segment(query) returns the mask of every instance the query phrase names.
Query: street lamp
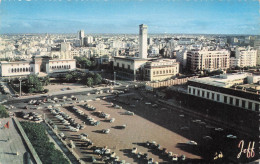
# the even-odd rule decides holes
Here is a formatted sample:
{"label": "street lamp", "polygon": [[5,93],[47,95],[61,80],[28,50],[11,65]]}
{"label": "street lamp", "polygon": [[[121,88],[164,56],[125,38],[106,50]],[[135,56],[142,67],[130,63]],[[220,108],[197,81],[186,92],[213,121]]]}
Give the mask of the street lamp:
{"label": "street lamp", "polygon": [[116,72],[114,72],[114,86],[116,82]]}
{"label": "street lamp", "polygon": [[21,80],[22,82],[21,77],[19,77],[20,87],[20,93],[19,97],[21,97]]}

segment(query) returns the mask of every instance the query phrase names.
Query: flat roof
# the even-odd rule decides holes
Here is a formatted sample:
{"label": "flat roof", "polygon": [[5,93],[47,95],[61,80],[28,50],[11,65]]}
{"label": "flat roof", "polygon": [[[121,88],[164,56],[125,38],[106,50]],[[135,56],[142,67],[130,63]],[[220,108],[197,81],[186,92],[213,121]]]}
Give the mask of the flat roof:
{"label": "flat roof", "polygon": [[141,61],[144,60],[145,61],[152,60],[152,58],[146,58],[146,59],[135,57],[130,57],[126,56],[128,57],[113,57],[117,59],[128,60],[137,60]]}
{"label": "flat roof", "polygon": [[229,87],[229,83],[232,83],[233,81],[243,79],[250,75],[251,74],[245,73],[238,73],[236,74],[224,74],[215,76],[207,77],[192,79],[189,81],[199,82],[197,83],[202,83],[215,86],[222,87]]}

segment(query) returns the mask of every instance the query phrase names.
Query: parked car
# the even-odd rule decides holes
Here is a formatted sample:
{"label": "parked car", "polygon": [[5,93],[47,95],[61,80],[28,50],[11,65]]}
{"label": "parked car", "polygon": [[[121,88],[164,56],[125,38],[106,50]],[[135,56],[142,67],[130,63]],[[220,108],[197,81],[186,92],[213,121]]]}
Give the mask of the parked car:
{"label": "parked car", "polygon": [[188,141],[187,144],[192,145],[197,145],[197,142],[193,141]]}
{"label": "parked car", "polygon": [[134,116],[134,112],[128,111],[126,111],[125,114],[128,115]]}
{"label": "parked car", "polygon": [[110,131],[110,129],[103,129],[102,132],[106,134],[108,134]]}

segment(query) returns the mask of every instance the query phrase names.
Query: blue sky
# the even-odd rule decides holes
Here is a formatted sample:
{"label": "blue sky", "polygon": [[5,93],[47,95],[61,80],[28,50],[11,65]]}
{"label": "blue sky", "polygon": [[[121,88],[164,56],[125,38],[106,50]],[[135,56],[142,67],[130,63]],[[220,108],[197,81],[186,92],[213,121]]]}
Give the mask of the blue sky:
{"label": "blue sky", "polygon": [[259,24],[260,20],[259,7],[259,2],[255,0],[167,0],[79,0],[3,0],[0,4],[0,33],[75,33],[82,28],[86,34],[91,33],[127,33],[138,34],[138,24],[148,24],[148,33],[180,33],[191,34],[195,33],[206,34],[260,34]]}

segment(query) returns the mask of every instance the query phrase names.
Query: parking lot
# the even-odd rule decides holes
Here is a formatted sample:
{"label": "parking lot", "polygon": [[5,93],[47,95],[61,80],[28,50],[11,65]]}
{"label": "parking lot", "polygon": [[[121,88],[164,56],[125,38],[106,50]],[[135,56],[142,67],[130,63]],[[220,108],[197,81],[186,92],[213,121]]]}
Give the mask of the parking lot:
{"label": "parking lot", "polygon": [[[120,160],[124,160],[131,163],[141,161],[131,154],[131,149],[135,147],[137,148],[137,152],[147,153],[148,157],[153,159],[158,162],[166,162],[170,160],[166,157],[163,157],[160,153],[152,151],[152,150],[144,145],[147,141],[154,141],[159,144],[161,149],[166,148],[168,152],[172,152],[173,154],[184,155],[188,158],[194,159],[199,159],[200,156],[185,152],[177,147],[175,146],[179,143],[186,144],[189,140],[165,128],[138,115],[129,115],[125,113],[128,108],[136,108],[133,106],[125,106],[124,105],[122,109],[118,109],[112,106],[111,101],[114,104],[119,104],[122,106],[119,102],[116,102],[117,99],[121,99],[135,97],[127,95],[129,96],[121,96],[118,98],[114,98],[106,100],[91,101],[87,104],[94,106],[96,108],[95,112],[86,110],[87,109],[82,106],[86,103],[76,104],[60,107],[60,111],[65,113],[72,117],[75,121],[77,123],[83,124],[85,121],[86,127],[82,130],[77,131],[79,132],[72,132],[61,123],[53,114],[49,113],[47,116],[53,120],[54,124],[57,124],[60,131],[64,133],[67,137],[67,141],[71,140],[75,141],[76,145],[76,150],[83,158],[87,155],[92,155],[93,151],[88,148],[81,146],[82,141],[80,141],[79,136],[82,133],[88,134],[88,138],[92,141],[94,146],[101,147],[107,146],[111,151],[116,153],[117,156],[119,156]],[[74,111],[73,106],[82,111],[87,115],[91,117],[95,120],[101,122],[96,126],[89,125],[85,119],[81,117]],[[108,119],[101,118],[97,115],[98,111],[103,112],[110,115]],[[108,129],[110,130],[108,134],[102,132],[103,129]],[[111,123],[107,120],[113,117],[115,121]],[[187,145],[191,147],[197,147],[194,145]],[[124,124],[127,127],[122,128]]]}
{"label": "parking lot", "polygon": [[[167,155],[163,155],[163,148],[167,149],[164,152],[171,152],[178,155],[180,160],[181,155],[185,155],[187,161],[195,161],[202,158],[207,159],[214,159],[214,152],[221,151],[225,156],[234,156],[238,153],[237,144],[242,138],[246,142],[250,140],[241,135],[233,132],[232,130],[221,127],[221,125],[213,125],[204,120],[199,119],[168,107],[155,101],[152,102],[138,94],[135,90],[130,90],[129,93],[117,96],[110,93],[95,94],[95,91],[91,94],[87,94],[74,95],[78,100],[73,100],[67,96],[66,100],[60,95],[55,102],[51,101],[38,105],[28,105],[30,109],[36,108],[38,112],[46,113],[48,118],[52,120],[58,127],[60,133],[64,133],[68,144],[72,139],[76,145],[75,150],[84,161],[89,161],[89,157],[92,156],[101,161],[102,156],[97,156],[98,153],[93,151],[93,147],[107,148],[118,156],[120,160],[124,160],[129,163],[144,163],[144,161],[131,153],[132,148],[137,148],[136,153],[140,152],[143,154],[147,153],[148,158],[153,158],[155,161],[168,163],[171,159]],[[70,116],[77,123],[86,127],[81,130],[72,130],[68,128],[48,110],[46,110],[47,106],[52,106],[53,109],[56,108]],[[85,140],[79,138],[81,133],[87,134],[93,145],[87,146]],[[156,146],[160,145],[160,151],[154,149],[145,145],[147,141],[156,142]],[[83,105],[88,104],[96,108],[95,112],[88,110]],[[86,120],[89,116],[93,122],[100,122],[95,126],[91,125],[91,122]],[[99,116],[102,111],[110,117],[106,119]],[[83,118],[76,110],[82,111]],[[114,122],[108,122],[110,118],[114,118]],[[23,107],[26,103],[20,103],[19,106]],[[113,107],[111,103],[118,105],[117,107]],[[129,115],[132,111],[135,115]],[[103,133],[102,129],[109,133]],[[105,96],[107,99],[101,99]],[[131,111],[127,114],[124,112]],[[116,109],[121,106],[122,108]],[[232,149],[229,147],[235,147]]]}

